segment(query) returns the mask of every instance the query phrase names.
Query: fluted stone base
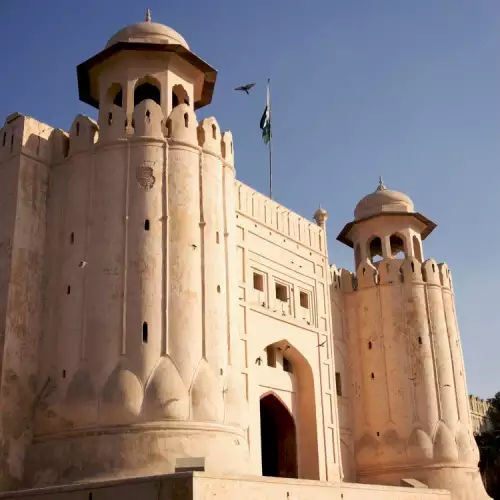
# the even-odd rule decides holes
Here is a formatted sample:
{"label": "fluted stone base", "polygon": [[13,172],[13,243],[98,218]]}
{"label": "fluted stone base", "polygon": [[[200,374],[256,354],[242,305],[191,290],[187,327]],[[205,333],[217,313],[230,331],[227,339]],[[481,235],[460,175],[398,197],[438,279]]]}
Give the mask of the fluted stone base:
{"label": "fluted stone base", "polygon": [[240,428],[211,423],[171,421],[106,428],[83,429],[62,435],[38,438],[31,447],[25,472],[25,487],[36,488],[45,486],[95,480],[102,480],[174,473],[177,459],[190,457],[205,458],[205,471],[216,474],[243,474],[248,472],[248,446],[245,434]]}
{"label": "fluted stone base", "polygon": [[458,466],[443,465],[445,466],[434,465],[415,468],[410,467],[403,469],[396,470],[394,469],[389,472],[373,473],[363,473],[359,478],[360,482],[367,484],[400,485],[402,479],[406,479],[411,478],[416,479],[431,488],[449,490],[452,494],[452,500],[486,500],[490,499],[485,489],[479,472],[477,467]]}

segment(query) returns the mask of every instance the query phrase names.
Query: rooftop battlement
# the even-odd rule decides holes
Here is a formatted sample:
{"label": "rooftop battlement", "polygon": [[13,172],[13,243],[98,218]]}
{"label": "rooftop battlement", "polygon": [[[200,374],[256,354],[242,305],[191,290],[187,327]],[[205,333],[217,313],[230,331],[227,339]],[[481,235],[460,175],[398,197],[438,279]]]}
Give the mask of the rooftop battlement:
{"label": "rooftop battlement", "polygon": [[31,117],[16,113],[9,115],[0,131],[0,162],[6,161],[12,156],[23,153],[47,164],[57,164],[78,153],[92,153],[96,148],[129,139],[139,139],[143,138],[176,141],[188,141],[199,147],[205,153],[221,157],[226,165],[233,166],[234,158],[232,136],[230,132],[222,132],[215,118],[206,118],[198,123],[194,111],[186,104],[177,105],[166,120],[159,105],[150,100],[144,100],[135,107],[131,125],[127,122],[123,108],[113,105],[110,112],[101,113],[98,122],[85,115],[77,115],[68,132],[54,128]]}
{"label": "rooftop battlement", "polygon": [[433,259],[428,259],[422,263],[415,258],[408,257],[403,259],[386,259],[373,263],[367,261],[359,264],[356,274],[345,269],[337,269],[334,265],[330,268],[332,288],[344,293],[348,293],[379,285],[394,285],[411,282],[438,286],[453,291],[451,272],[446,263],[438,263]]}
{"label": "rooftop battlement", "polygon": [[325,231],[315,223],[293,212],[266,196],[258,192],[241,182],[237,181],[237,199],[236,206],[238,212],[278,232],[303,245],[321,253],[326,254]]}

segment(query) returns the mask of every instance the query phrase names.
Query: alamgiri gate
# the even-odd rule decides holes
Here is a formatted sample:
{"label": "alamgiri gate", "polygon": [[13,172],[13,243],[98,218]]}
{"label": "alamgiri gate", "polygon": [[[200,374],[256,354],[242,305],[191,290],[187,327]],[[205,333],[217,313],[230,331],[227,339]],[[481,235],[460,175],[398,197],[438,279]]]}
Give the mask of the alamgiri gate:
{"label": "alamgiri gate", "polygon": [[450,269],[432,259],[424,260],[424,241],[437,226],[416,210],[409,196],[380,185],[363,199],[336,239],[353,249],[355,273],[329,265],[326,232],[327,211],[319,209],[311,222],[235,179],[233,135],[221,131],[215,117],[197,121],[196,110],[211,103],[217,72],[191,51],[183,36],[147,16],[146,21],[125,27],[111,38],[102,51],[77,67],[80,100],[98,110],[98,121],[78,114],[68,133],[17,113],[9,116],[0,132],[0,314],[5,329],[1,338],[0,499],[120,499],[317,500],[487,500],[478,469],[479,456],[473,435]]}

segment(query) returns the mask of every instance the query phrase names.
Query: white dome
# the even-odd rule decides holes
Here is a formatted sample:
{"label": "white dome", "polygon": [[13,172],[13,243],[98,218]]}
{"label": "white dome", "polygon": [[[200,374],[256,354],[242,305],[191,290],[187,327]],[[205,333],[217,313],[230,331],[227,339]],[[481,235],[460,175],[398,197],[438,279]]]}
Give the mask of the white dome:
{"label": "white dome", "polygon": [[143,22],[127,26],[119,31],[114,35],[110,39],[106,45],[107,48],[119,42],[153,43],[174,44],[178,44],[189,50],[189,47],[185,39],[177,32],[173,29],[160,23],[154,23],[150,21]]}
{"label": "white dome", "polygon": [[403,193],[387,189],[381,181],[376,191],[364,197],[357,205],[354,212],[355,218],[357,220],[363,219],[375,215],[381,214],[385,212],[401,212],[414,213],[414,205],[411,199]]}

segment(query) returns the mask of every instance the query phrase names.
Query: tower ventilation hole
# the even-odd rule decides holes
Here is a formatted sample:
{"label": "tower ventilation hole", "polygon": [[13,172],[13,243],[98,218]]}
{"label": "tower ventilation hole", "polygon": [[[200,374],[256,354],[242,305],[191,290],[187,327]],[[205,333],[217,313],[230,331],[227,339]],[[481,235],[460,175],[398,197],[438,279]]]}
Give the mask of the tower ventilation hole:
{"label": "tower ventilation hole", "polygon": [[112,112],[109,112],[108,115],[108,125],[111,126],[113,121],[113,117]]}
{"label": "tower ventilation hole", "polygon": [[374,379],[375,377],[374,373],[372,371],[371,375],[371,379]]}
{"label": "tower ventilation hole", "polygon": [[144,223],[144,227],[145,231],[149,231],[150,229],[150,223],[149,219],[146,219]]}
{"label": "tower ventilation hole", "polygon": [[219,284],[217,287],[217,292],[220,293],[221,292],[221,288]]}
{"label": "tower ventilation hole", "polygon": [[219,244],[219,232],[216,232],[216,243]]}
{"label": "tower ventilation hole", "polygon": [[71,287],[69,284],[67,287],[67,294],[69,295],[71,292]]}
{"label": "tower ventilation hole", "polygon": [[217,131],[215,124],[212,124],[212,133],[213,139],[216,139],[216,135]]}
{"label": "tower ventilation hole", "polygon": [[149,110],[147,110],[145,115],[146,117],[146,123],[150,123],[151,121],[151,114]]}
{"label": "tower ventilation hole", "polygon": [[147,322],[143,322],[142,333],[143,343],[148,343],[148,326]]}
{"label": "tower ventilation hole", "polygon": [[80,124],[78,121],[76,124],[76,136],[79,136],[80,130]]}
{"label": "tower ventilation hole", "polygon": [[73,231],[70,235],[70,243],[73,244],[74,244],[75,238],[74,232]]}
{"label": "tower ventilation hole", "polygon": [[185,127],[188,128],[189,126],[189,117],[188,113],[185,113],[184,116]]}
{"label": "tower ventilation hole", "polygon": [[422,338],[420,337],[418,337],[418,341],[419,345],[422,345]]}
{"label": "tower ventilation hole", "polygon": [[372,343],[370,340],[368,343],[368,349],[370,349],[371,351],[372,347]]}

